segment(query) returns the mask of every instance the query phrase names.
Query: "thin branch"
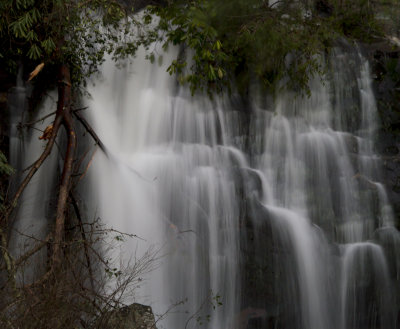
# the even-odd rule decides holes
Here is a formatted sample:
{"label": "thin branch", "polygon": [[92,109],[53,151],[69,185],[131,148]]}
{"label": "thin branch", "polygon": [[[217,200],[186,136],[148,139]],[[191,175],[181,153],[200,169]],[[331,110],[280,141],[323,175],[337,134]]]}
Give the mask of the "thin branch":
{"label": "thin branch", "polygon": [[99,146],[102,151],[108,156],[108,152],[106,148],[98,136],[87,121],[78,111],[74,111],[73,113],[78,120],[84,127],[91,136]]}
{"label": "thin branch", "polygon": [[[110,153],[100,139],[93,129],[90,125],[85,118],[84,118],[76,111],[73,112],[76,117],[81,123],[87,131],[92,137],[96,143],[108,158],[114,158],[110,156]],[[151,180],[144,177],[138,172],[129,166],[128,169],[142,179],[149,182],[153,182],[155,179]]]}
{"label": "thin branch", "polygon": [[208,297],[204,299],[202,303],[199,307],[196,312],[191,315],[187,320],[185,324],[185,325],[184,329],[187,329],[188,324],[190,323],[192,319],[193,319],[199,314],[206,304],[208,301],[209,303],[209,299]]}
{"label": "thin branch", "polygon": [[40,167],[51,153],[54,144],[62,121],[62,110],[60,111],[58,110],[56,117],[53,124],[53,130],[51,135],[46,145],[45,149],[39,158],[34,163],[17,190],[8,206],[6,210],[0,219],[0,223],[3,227],[7,227],[8,221],[9,223],[9,218],[12,212],[16,206],[24,190]]}
{"label": "thin branch", "polygon": [[41,122],[42,122],[46,119],[54,115],[58,111],[54,111],[46,115],[35,121],[30,122],[26,123],[20,123],[18,124],[18,128],[30,127],[35,124]]}
{"label": "thin branch", "polygon": [[44,240],[39,243],[29,251],[27,252],[15,261],[15,265],[16,267],[18,266],[36,253],[47,244],[50,240],[52,236],[53,235],[49,233]]}
{"label": "thin branch", "polygon": [[150,328],[153,329],[157,329],[156,326],[156,324],[160,321],[175,308],[179,306],[180,305],[184,304],[186,302],[183,300],[178,302],[177,302],[173,304],[163,313],[159,315],[158,316],[157,321],[156,319]]}
{"label": "thin branch", "polygon": [[78,183],[85,177],[92,163],[97,150],[96,148],[93,153],[90,160],[89,161],[85,169],[85,170],[80,176],[78,180]]}
{"label": "thin branch", "polygon": [[[18,128],[21,128],[30,127],[35,124],[41,122],[57,113],[57,111],[54,111],[34,121],[25,123],[20,122],[18,125]],[[71,111],[73,112],[79,112],[87,109],[89,107],[84,107],[80,108],[77,109]]]}
{"label": "thin branch", "polygon": [[89,152],[91,148],[88,148],[84,153],[83,151],[83,155],[81,157],[77,162],[75,166],[75,168],[74,172],[75,172],[74,176],[80,176],[75,173],[78,172],[82,164],[84,159],[85,159]]}
{"label": "thin branch", "polygon": [[136,238],[146,242],[146,240],[138,236],[139,235],[123,232],[122,232],[118,230],[111,228],[110,229],[106,229],[102,231],[105,232],[103,231],[108,232],[112,232],[117,233],[123,236],[127,236],[131,238]]}
{"label": "thin branch", "polygon": [[87,241],[85,232],[84,227],[82,223],[82,219],[77,202],[72,193],[70,191],[70,198],[72,202],[73,207],[78,220],[82,238],[84,242],[85,243],[83,243],[85,256],[89,273],[91,286],[94,291],[95,287],[94,289],[94,283],[93,279],[94,277],[92,269],[91,261],[90,259],[89,252],[86,241]]}

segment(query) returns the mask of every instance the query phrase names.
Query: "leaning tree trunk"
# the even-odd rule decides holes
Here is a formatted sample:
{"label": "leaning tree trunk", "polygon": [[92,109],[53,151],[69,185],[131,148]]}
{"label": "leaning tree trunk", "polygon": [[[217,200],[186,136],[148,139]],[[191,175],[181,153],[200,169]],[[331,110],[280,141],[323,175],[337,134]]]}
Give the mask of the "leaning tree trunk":
{"label": "leaning tree trunk", "polygon": [[[8,245],[7,233],[12,225],[13,219],[13,211],[16,207],[23,192],[35,174],[50,154],[55,143],[60,127],[64,125],[67,135],[67,148],[65,152],[64,163],[58,194],[57,208],[52,239],[54,246],[51,258],[51,264],[50,273],[56,267],[61,264],[62,256],[62,246],[64,238],[64,229],[69,191],[71,187],[71,182],[74,158],[76,146],[76,136],[74,128],[71,106],[72,95],[70,73],[69,67],[65,64],[61,64],[59,69],[58,90],[58,99],[56,115],[52,125],[47,128],[48,135],[44,138],[48,140],[45,149],[38,159],[33,164],[14,195],[9,202],[6,210],[2,215],[0,219],[0,229],[2,256],[5,261],[9,276],[15,284],[15,264],[18,260],[16,262],[9,256],[8,249]],[[31,250],[26,253],[30,254]],[[35,246],[32,250],[36,250]]]}
{"label": "leaning tree trunk", "polygon": [[58,102],[57,106],[56,121],[58,116],[62,116],[62,123],[66,130],[67,136],[67,147],[64,159],[64,163],[59,190],[56,214],[54,236],[54,246],[52,258],[52,262],[55,267],[61,264],[62,254],[62,247],[64,235],[64,229],[67,207],[69,191],[71,186],[71,180],[73,169],[73,164],[76,145],[76,134],[74,128],[71,107],[71,86],[70,71],[67,65],[63,64],[60,67],[58,86]]}

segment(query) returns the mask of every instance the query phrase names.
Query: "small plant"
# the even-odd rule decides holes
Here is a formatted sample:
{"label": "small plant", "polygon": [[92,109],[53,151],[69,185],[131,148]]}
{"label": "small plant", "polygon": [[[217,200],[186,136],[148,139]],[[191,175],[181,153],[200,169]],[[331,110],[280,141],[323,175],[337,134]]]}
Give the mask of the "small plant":
{"label": "small plant", "polygon": [[207,309],[211,306],[214,311],[219,307],[223,305],[222,301],[222,297],[218,294],[214,294],[211,290],[207,298],[204,299],[204,300],[200,305],[196,311],[188,318],[185,325],[185,329],[187,329],[189,325],[192,320],[196,320],[197,325],[202,325],[211,321],[212,315],[210,314],[201,314]]}

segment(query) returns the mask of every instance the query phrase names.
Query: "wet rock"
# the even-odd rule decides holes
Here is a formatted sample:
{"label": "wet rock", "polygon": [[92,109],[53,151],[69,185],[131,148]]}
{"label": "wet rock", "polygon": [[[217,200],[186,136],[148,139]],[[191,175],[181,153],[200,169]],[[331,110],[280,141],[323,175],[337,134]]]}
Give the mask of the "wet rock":
{"label": "wet rock", "polygon": [[400,158],[399,154],[400,150],[400,50],[395,50],[391,47],[385,47],[381,45],[377,45],[369,48],[369,58],[372,65],[372,71],[375,76],[374,85],[377,106],[381,125],[378,134],[378,139],[376,143],[377,150],[381,155],[383,160],[383,164],[382,168],[384,181],[389,199],[394,209],[397,227],[400,227]]}
{"label": "wet rock", "polygon": [[102,320],[107,324],[102,326],[105,329],[116,329],[114,328],[123,329],[156,329],[156,323],[154,315],[151,307],[136,303],[129,305],[113,311],[105,315],[106,320]]}
{"label": "wet rock", "polygon": [[342,134],[342,137],[347,149],[350,153],[353,153],[358,154],[359,148],[359,142],[356,136],[355,136],[351,134]]}

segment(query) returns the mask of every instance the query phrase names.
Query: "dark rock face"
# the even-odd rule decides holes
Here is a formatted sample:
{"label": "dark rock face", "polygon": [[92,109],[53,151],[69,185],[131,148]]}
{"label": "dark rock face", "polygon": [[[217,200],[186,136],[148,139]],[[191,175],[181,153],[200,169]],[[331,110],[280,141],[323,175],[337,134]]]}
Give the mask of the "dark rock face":
{"label": "dark rock face", "polygon": [[4,70],[0,69],[0,82],[1,80],[0,89],[0,150],[8,156],[8,146],[9,142],[8,141],[9,129],[8,122],[9,124],[8,104],[9,90],[15,83],[14,79],[8,74]]}
{"label": "dark rock face", "polygon": [[320,15],[326,17],[328,17],[332,15],[333,13],[333,5],[328,2],[330,1],[324,0],[316,0],[314,4],[315,8]]}
{"label": "dark rock face", "polygon": [[381,124],[376,145],[377,151],[381,154],[383,161],[383,175],[389,198],[393,207],[397,219],[396,223],[398,228],[400,227],[400,50],[395,51],[390,48],[384,48],[380,47],[377,49],[371,49],[369,57],[371,62],[374,75],[374,86],[377,105],[380,118]]}
{"label": "dark rock face", "polygon": [[[273,229],[270,216],[267,210],[254,199],[249,199],[244,201],[243,207],[250,215],[245,218],[242,223],[243,227],[241,241],[242,262],[241,287],[244,292],[242,295],[242,304],[241,311],[238,315],[237,323],[240,329],[271,328],[286,328],[285,320],[292,323],[293,314],[282,304],[285,299],[288,287],[285,275],[285,269],[281,266],[285,261],[294,262],[293,256],[287,251],[291,248],[278,239],[279,237],[273,235]],[[295,287],[291,292],[297,292]],[[284,290],[279,288],[284,286]]]}
{"label": "dark rock face", "polygon": [[135,303],[130,305],[108,313],[105,317],[106,317],[106,324],[101,327],[107,329],[113,329],[117,328],[122,329],[156,329],[156,323],[154,315],[150,306],[146,306],[138,303]]}
{"label": "dark rock face", "polygon": [[[260,184],[252,173],[242,173],[243,183],[238,185],[244,190],[241,202],[241,287],[242,291],[240,312],[237,316],[238,328],[254,329],[285,328],[297,329],[303,327],[299,315],[301,311],[300,303],[294,308],[286,302],[294,299],[300,301],[300,283],[292,278],[290,271],[291,265],[296,262],[293,247],[284,236],[285,232],[279,232],[279,227],[267,209],[260,204],[255,196],[260,194]],[[369,58],[374,78],[374,87],[380,120],[376,143],[376,150],[382,157],[382,181],[385,185],[397,219],[397,227],[400,228],[400,51],[394,51],[386,45],[380,45],[365,50]],[[377,230],[375,239],[381,244],[389,260],[390,274],[393,279],[397,277],[398,269],[396,264],[400,264],[396,259],[397,242],[395,238],[397,230]],[[340,259],[342,251],[337,244],[332,243],[330,253],[334,264],[327,272],[336,278],[340,277]],[[365,192],[376,196],[370,199],[378,200],[376,185],[362,175],[354,177]],[[359,145],[355,136],[348,133],[344,139],[349,152],[354,156],[354,163],[357,163],[358,149]],[[377,320],[376,324],[367,323],[370,318],[359,316],[353,328],[388,328]],[[374,283],[370,282],[361,289],[373,297]],[[357,120],[357,113],[349,112],[349,120]],[[313,219],[326,232],[330,231]],[[378,212],[379,204],[373,206]],[[251,140],[247,149],[251,151]],[[359,122],[354,122],[354,127],[358,126]],[[367,310],[359,313],[368,314]],[[333,321],[336,314],[331,314]],[[328,240],[334,240],[328,236]]]}

